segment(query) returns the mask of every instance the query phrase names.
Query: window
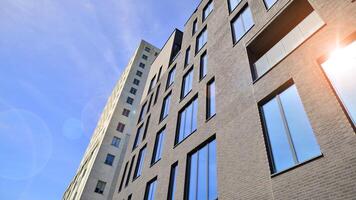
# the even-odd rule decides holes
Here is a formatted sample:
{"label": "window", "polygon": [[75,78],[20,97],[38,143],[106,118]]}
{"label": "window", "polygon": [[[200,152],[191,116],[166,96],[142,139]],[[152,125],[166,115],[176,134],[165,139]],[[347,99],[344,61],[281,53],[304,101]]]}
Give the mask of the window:
{"label": "window", "polygon": [[151,106],[151,105],[153,98],[154,94],[152,93],[150,97],[147,109],[147,113],[149,113]]}
{"label": "window", "polygon": [[140,113],[138,123],[139,123],[143,120],[144,116],[144,115],[146,112],[147,102],[145,102],[142,107]]}
{"label": "window", "polygon": [[192,35],[194,35],[196,33],[197,29],[197,20],[196,18],[193,22],[192,31]]}
{"label": "window", "polygon": [[206,118],[208,119],[215,115],[216,113],[216,108],[215,91],[215,80],[213,79],[209,81],[207,87],[207,109]]}
{"label": "window", "polygon": [[281,93],[276,96],[263,105],[261,108],[263,114],[264,128],[267,138],[272,173],[276,173],[287,169],[320,155],[321,153],[307,116],[305,112],[300,98],[298,94],[296,86],[292,85]]}
{"label": "window", "polygon": [[105,189],[106,183],[106,182],[99,180],[98,181],[94,192],[99,194],[103,194]]}
{"label": "window", "polygon": [[105,161],[105,164],[112,166],[115,158],[115,156],[111,154],[107,154]]}
{"label": "window", "polygon": [[151,50],[149,47],[145,47],[145,51],[148,52],[152,51]]}
{"label": "window", "polygon": [[254,23],[251,11],[249,7],[247,5],[242,11],[241,13],[240,13],[233,19],[231,25],[232,23],[233,35],[234,43],[237,43],[254,24]]}
{"label": "window", "polygon": [[138,79],[134,79],[133,83],[136,85],[139,85],[140,81]]}
{"label": "window", "polygon": [[158,56],[158,53],[156,51],[154,55],[157,56]]}
{"label": "window", "polygon": [[111,143],[112,146],[119,147],[121,140],[121,139],[115,136],[114,136]]}
{"label": "window", "polygon": [[196,96],[179,112],[178,121],[177,135],[175,143],[179,143],[184,139],[194,132],[197,128],[197,113],[198,105],[197,96]]}
{"label": "window", "polygon": [[167,200],[174,200],[175,198],[176,181],[177,173],[178,162],[174,163],[171,167],[171,170],[170,175],[169,184]]}
{"label": "window", "polygon": [[181,98],[183,98],[192,90],[193,76],[193,67],[184,75],[183,79],[181,95]]}
{"label": "window", "polygon": [[160,120],[161,121],[167,117],[169,112],[170,103],[171,99],[171,92],[164,98],[161,111]]}
{"label": "window", "polygon": [[129,116],[130,112],[130,110],[125,108],[124,107],[122,114],[123,115],[127,117]]}
{"label": "window", "polygon": [[207,28],[206,27],[202,30],[201,34],[200,32],[196,39],[196,52],[199,52],[202,48],[207,42],[208,38]]}
{"label": "window", "polygon": [[126,102],[131,105],[133,104],[134,99],[130,97],[128,97]]}
{"label": "window", "polygon": [[158,75],[157,82],[159,80],[161,75],[162,69],[163,66],[161,66],[159,70]]}
{"label": "window", "polygon": [[264,0],[265,5],[267,9],[271,8],[277,1],[278,0]]}
{"label": "window", "polygon": [[130,90],[130,93],[134,95],[136,94],[137,90],[137,89],[132,87]]}
{"label": "window", "polygon": [[150,118],[150,114],[147,118],[144,132],[142,138],[143,141],[146,137],[147,132],[149,127]]}
{"label": "window", "polygon": [[126,173],[129,162],[126,162],[123,173],[122,175],[120,184],[118,192],[119,191],[120,192],[122,188],[124,181],[124,180]]}
{"label": "window", "polygon": [[143,63],[141,63],[140,62],[139,67],[144,68],[145,68],[145,64]]}
{"label": "window", "polygon": [[162,149],[163,151],[164,139],[165,127],[159,131],[156,136],[154,148],[151,163],[152,165],[157,162],[161,159]]}
{"label": "window", "polygon": [[195,152],[189,155],[187,164],[188,168],[188,176],[186,182],[186,200],[214,200],[218,199],[217,184],[217,174],[216,151],[216,141],[212,140],[207,144],[200,148]]}
{"label": "window", "polygon": [[203,12],[203,21],[205,21],[205,20],[210,14],[213,10],[214,4],[213,6],[213,1],[209,1],[209,3],[204,7]]}
{"label": "window", "polygon": [[136,73],[137,76],[142,77],[143,73],[141,71],[137,70]]}
{"label": "window", "polygon": [[155,193],[157,182],[157,177],[154,178],[150,181],[148,182],[146,186],[144,200],[155,200]]}
{"label": "window", "polygon": [[185,58],[185,62],[184,66],[187,66],[190,62],[190,47],[188,47],[186,51]]}
{"label": "window", "polygon": [[156,83],[156,79],[155,81],[156,77],[155,75],[151,80],[149,87],[148,93],[152,90]]}
{"label": "window", "polygon": [[234,10],[241,1],[242,0],[228,0],[229,10],[231,12]]}
{"label": "window", "polygon": [[200,70],[199,70],[200,72],[199,75],[200,73],[199,77],[200,75],[200,80],[204,78],[207,74],[207,70],[208,60],[207,53],[206,51],[201,55],[200,60]]}
{"label": "window", "polygon": [[355,79],[356,75],[356,41],[353,41],[352,43],[343,48],[337,50],[321,65],[332,86],[336,92],[352,122],[355,128],[356,124],[356,83]]}
{"label": "window", "polygon": [[175,76],[175,71],[176,67],[175,66],[169,71],[168,75],[166,88],[168,88],[173,84]]}
{"label": "window", "polygon": [[154,106],[156,104],[159,94],[160,89],[160,85],[158,85],[156,91],[156,93],[154,101]]}
{"label": "window", "polygon": [[146,149],[146,146],[144,146],[140,151],[138,157],[138,158],[135,169],[134,175],[134,179],[135,179],[141,175],[144,161]]}
{"label": "window", "polygon": [[128,197],[128,200],[131,200],[132,199],[132,195],[131,193]]}
{"label": "window", "polygon": [[125,187],[127,187],[130,179],[131,173],[133,166],[134,161],[135,159],[135,155],[134,155],[131,160],[131,162],[127,177],[126,178]]}
{"label": "window", "polygon": [[117,127],[117,131],[124,133],[122,132],[124,132],[125,124],[124,124],[120,122],[119,122]]}
{"label": "window", "polygon": [[142,55],[142,59],[147,60],[149,58],[145,55]]}
{"label": "window", "polygon": [[136,135],[133,146],[133,150],[137,147],[142,140],[142,135],[143,127],[143,123],[137,130]]}

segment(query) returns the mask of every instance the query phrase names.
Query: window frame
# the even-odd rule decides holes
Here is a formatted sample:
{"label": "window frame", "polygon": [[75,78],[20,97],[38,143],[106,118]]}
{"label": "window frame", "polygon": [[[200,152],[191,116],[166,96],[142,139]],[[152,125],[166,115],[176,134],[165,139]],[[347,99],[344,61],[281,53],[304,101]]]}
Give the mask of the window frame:
{"label": "window frame", "polygon": [[[168,73],[166,85],[166,91],[169,87],[170,88],[171,85],[173,85],[175,77],[176,71],[176,65],[174,65],[169,71]],[[172,80],[172,81],[169,80],[173,79]]]}
{"label": "window frame", "polygon": [[[207,50],[206,50],[200,55],[200,59],[199,74],[199,79],[200,81],[206,77],[207,76],[208,68],[207,70],[208,65],[207,67],[208,63],[207,65],[208,61],[208,57]],[[203,57],[206,57],[206,61],[207,60],[204,66],[206,66],[203,68],[207,69],[205,71],[205,73],[206,74],[202,75],[203,70],[202,65],[203,67]]]}
{"label": "window frame", "polygon": [[[216,86],[215,77],[211,78],[208,82],[206,86],[207,86],[206,89],[206,119],[207,121],[212,118],[216,115]],[[215,105],[214,104],[215,109],[214,107],[215,112],[213,113],[211,113],[211,104],[210,106],[211,100],[209,99],[211,94],[210,95],[209,85],[210,87],[213,83],[214,85],[214,91],[215,89],[214,93],[215,93],[214,99]]]}
{"label": "window frame", "polygon": [[[107,182],[100,180],[98,180],[96,186],[94,190],[95,193],[103,195],[106,187]],[[100,184],[103,188],[98,188],[99,182]]]}
{"label": "window frame", "polygon": [[[133,177],[133,181],[140,177],[142,175],[142,171],[143,169],[146,156],[147,152],[147,144],[145,144],[140,150],[137,158],[136,165],[134,171]],[[140,166],[141,164],[141,168],[140,170]]]}
{"label": "window frame", "polygon": [[[168,117],[170,109],[170,106],[172,98],[171,99],[172,89],[171,91],[167,93],[163,100],[160,114],[160,118],[159,122],[161,122],[166,118]],[[166,115],[163,114],[165,114],[164,112],[167,105],[166,106],[167,102],[167,99],[169,99],[169,103],[168,107],[167,111],[168,110]]]}
{"label": "window frame", "polygon": [[[106,155],[106,157],[104,162],[106,165],[113,166],[115,158],[115,156],[109,153]],[[109,157],[113,159],[112,160],[108,160]]]}
{"label": "window frame", "polygon": [[233,13],[236,9],[238,7],[239,7],[240,3],[241,5],[242,0],[239,0],[238,5],[237,3],[236,7],[232,8],[231,5],[231,0],[227,0],[228,7],[229,13],[229,14]]}
{"label": "window frame", "polygon": [[[115,146],[113,147],[119,148],[120,146],[121,140],[122,139],[116,136],[113,136],[112,143],[111,141],[111,146]],[[117,141],[119,142],[116,142]]]}
{"label": "window frame", "polygon": [[[213,0],[209,0],[208,2],[204,7],[202,11],[202,22],[205,22],[210,15],[214,10],[214,6],[213,2],[214,4]],[[212,3],[212,7],[213,6],[211,11],[205,16],[205,12],[206,10]]]}
{"label": "window frame", "polygon": [[[255,25],[255,20],[254,20],[252,11],[248,3],[245,3],[244,7],[243,5],[242,7],[238,13],[234,16],[230,22],[230,26],[232,34],[232,36],[233,46],[234,46],[239,43],[240,40],[245,37],[246,34],[250,32],[250,31]],[[251,13],[252,17],[253,25],[249,28],[246,30],[244,30],[244,34],[242,34],[240,38],[236,38],[236,34],[234,26],[234,22],[240,17],[241,17],[244,11],[249,8],[250,8]],[[242,22],[244,23],[243,20]]]}
{"label": "window frame", "polygon": [[[157,176],[151,179],[151,180],[146,183],[145,191],[144,196],[144,200],[149,200],[148,197],[150,195],[149,191],[150,193],[150,188],[152,183],[155,183],[156,185],[156,187],[154,193],[156,193],[157,183]],[[155,197],[155,194],[154,195]]]}
{"label": "window frame", "polygon": [[190,53],[191,55],[191,46],[188,46],[185,52],[184,64],[184,68],[185,68],[190,64],[191,58]]}
{"label": "window frame", "polygon": [[[194,66],[191,67],[191,68],[187,70],[185,74],[183,75],[182,80],[181,90],[180,99],[182,100],[192,92],[194,80]],[[185,88],[186,84],[185,82],[186,78],[191,72],[192,74],[192,86],[189,91],[185,94],[184,93]]]}
{"label": "window frame", "polygon": [[[199,33],[196,38],[195,45],[196,49],[195,50],[195,55],[196,55],[207,45],[208,41],[208,32],[207,25],[205,25],[205,26]],[[200,37],[204,34],[206,34],[206,40],[204,44],[199,48],[199,41]]]}
{"label": "window frame", "polygon": [[[173,200],[175,199],[171,197],[174,196],[175,192],[175,190],[174,190],[177,184],[176,181],[177,174],[178,168],[178,161],[177,161],[171,165],[170,175],[169,180],[167,196],[167,200]],[[174,172],[173,170],[174,168]]]}
{"label": "window frame", "polygon": [[192,26],[192,36],[194,36],[198,29],[198,19],[197,18],[193,21]]}
{"label": "window frame", "polygon": [[[162,156],[163,149],[164,145],[165,135],[166,125],[164,125],[156,134],[154,146],[151,161],[151,167],[159,161],[161,160]],[[158,146],[160,141],[161,143],[160,152],[158,152]],[[158,153],[160,154],[160,157],[158,158],[156,158],[157,154]],[[162,138],[160,137],[162,134]],[[162,141],[159,140],[162,139]]]}

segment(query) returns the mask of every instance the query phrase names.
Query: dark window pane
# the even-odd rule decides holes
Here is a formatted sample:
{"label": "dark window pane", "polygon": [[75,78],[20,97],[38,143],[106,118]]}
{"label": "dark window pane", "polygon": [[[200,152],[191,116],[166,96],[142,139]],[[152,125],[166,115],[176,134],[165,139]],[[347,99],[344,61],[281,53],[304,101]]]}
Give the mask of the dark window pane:
{"label": "dark window pane", "polygon": [[200,64],[200,79],[201,79],[207,75],[207,66],[208,62],[207,64],[208,60],[207,54],[208,53],[204,52],[201,57]]}
{"label": "dark window pane", "polygon": [[107,154],[106,161],[105,159],[105,164],[109,165],[113,165],[114,160],[115,156],[111,154]]}

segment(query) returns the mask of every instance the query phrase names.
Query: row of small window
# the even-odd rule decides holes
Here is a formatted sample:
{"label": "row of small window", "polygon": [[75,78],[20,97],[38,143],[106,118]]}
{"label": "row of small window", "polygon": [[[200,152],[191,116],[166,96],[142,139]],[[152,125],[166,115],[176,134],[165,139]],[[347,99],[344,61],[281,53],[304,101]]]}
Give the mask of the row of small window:
{"label": "row of small window", "polygon": [[[188,175],[185,181],[185,199],[192,200],[215,200],[218,198],[217,183],[216,142],[214,137],[207,141],[188,154],[188,159],[187,163],[188,169],[187,173]],[[178,171],[178,160],[171,167],[167,196],[167,200],[175,200],[176,182]],[[144,200],[155,200],[155,196],[157,185],[157,176],[147,183],[144,196]],[[144,159],[145,152],[146,147],[143,147],[140,151],[135,170],[134,179],[140,176]],[[162,142],[157,142],[163,138],[164,130],[157,134],[155,149],[161,149]],[[125,166],[121,182],[119,188],[119,192],[121,191],[128,166],[128,161]],[[129,180],[135,156],[134,156],[131,161],[130,167],[126,181],[126,187]],[[153,154],[152,162],[159,157],[157,154]]]}

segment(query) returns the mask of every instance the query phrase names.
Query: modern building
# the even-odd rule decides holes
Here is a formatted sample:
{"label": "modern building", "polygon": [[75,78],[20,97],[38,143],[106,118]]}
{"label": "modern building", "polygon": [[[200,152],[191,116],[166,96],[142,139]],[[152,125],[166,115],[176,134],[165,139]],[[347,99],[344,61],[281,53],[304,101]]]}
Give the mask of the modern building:
{"label": "modern building", "polygon": [[75,176],[63,196],[63,200],[105,200],[112,199],[113,195],[116,190],[116,184],[126,150],[127,144],[131,131],[137,124],[133,122],[137,117],[137,109],[140,103],[147,77],[152,63],[156,58],[160,50],[147,42],[142,41],[122,74],[106,104],[86,151]]}
{"label": "modern building", "polygon": [[130,138],[121,170],[118,177],[113,199],[118,200],[183,200],[250,200],[329,199],[356,200],[356,4],[354,0],[202,0],[185,25],[184,32],[175,29],[151,67],[140,105],[139,113],[134,121],[136,125]]}

